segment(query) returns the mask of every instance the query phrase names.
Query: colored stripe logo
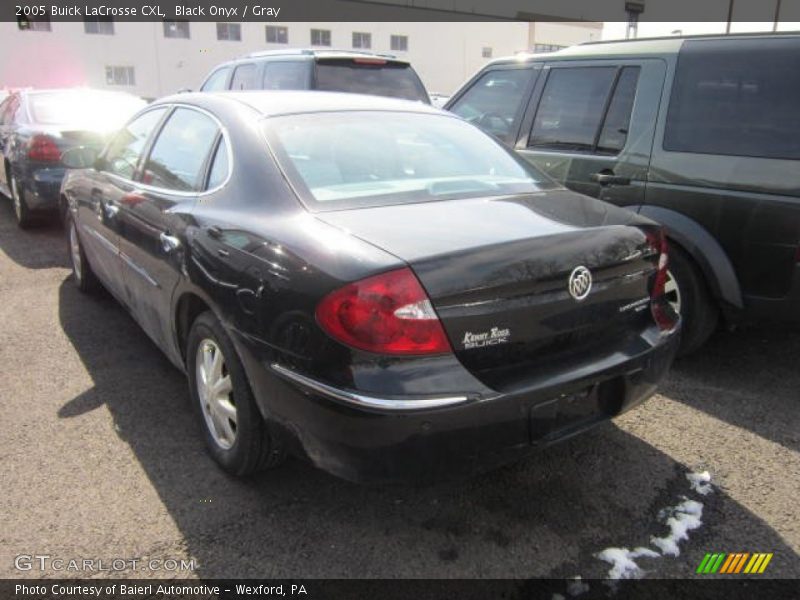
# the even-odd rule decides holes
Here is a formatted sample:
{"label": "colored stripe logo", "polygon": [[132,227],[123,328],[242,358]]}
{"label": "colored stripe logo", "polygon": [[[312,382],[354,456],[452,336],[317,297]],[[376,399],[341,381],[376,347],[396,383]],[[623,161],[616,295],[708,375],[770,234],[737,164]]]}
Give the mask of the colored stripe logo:
{"label": "colored stripe logo", "polygon": [[774,554],[770,553],[706,553],[703,559],[697,568],[696,573],[701,574],[761,574],[765,571]]}

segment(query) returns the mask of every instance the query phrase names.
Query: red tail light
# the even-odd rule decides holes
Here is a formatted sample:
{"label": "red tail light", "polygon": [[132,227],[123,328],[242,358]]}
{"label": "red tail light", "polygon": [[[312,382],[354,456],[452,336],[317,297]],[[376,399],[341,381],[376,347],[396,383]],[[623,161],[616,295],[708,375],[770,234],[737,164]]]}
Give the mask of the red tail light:
{"label": "red tail light", "polygon": [[323,329],[335,339],[349,346],[376,353],[402,355],[425,355],[447,353],[452,350],[443,328],[422,286],[409,268],[403,268],[349,284],[329,294],[321,301],[316,310],[316,318]]}
{"label": "red tail light", "polygon": [[668,242],[663,230],[659,228],[646,231],[647,239],[651,246],[658,254],[657,270],[651,292],[651,310],[654,320],[661,331],[667,333],[674,330],[678,322],[678,316],[668,302],[665,296],[665,288],[668,275]]}
{"label": "red tail light", "polygon": [[46,135],[34,135],[29,142],[27,155],[29,160],[41,162],[61,162],[61,152],[53,139]]}

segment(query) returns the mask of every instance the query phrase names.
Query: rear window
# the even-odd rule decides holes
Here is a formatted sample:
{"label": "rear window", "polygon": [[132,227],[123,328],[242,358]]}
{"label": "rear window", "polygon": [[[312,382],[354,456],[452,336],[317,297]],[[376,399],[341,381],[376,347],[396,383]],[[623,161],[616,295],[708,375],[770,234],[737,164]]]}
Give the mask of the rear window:
{"label": "rear window", "polygon": [[375,206],[457,198],[521,194],[539,191],[542,185],[551,187],[552,183],[485,133],[458,118],[428,114],[356,111],[350,112],[322,113],[271,118],[265,121],[264,130],[280,165],[304,201],[316,210],[331,210],[359,206]]}
{"label": "rear window", "polygon": [[667,119],[664,141],[664,150],[723,155],[775,158],[800,159],[800,61],[800,39],[795,38],[686,41],[680,53]]}
{"label": "rear window", "polygon": [[426,91],[413,69],[408,64],[374,59],[319,60],[316,65],[316,88],[323,91],[334,91],[377,95],[425,102],[429,102]]}
{"label": "rear window", "polygon": [[70,91],[66,92],[38,93],[29,96],[29,107],[33,122],[44,125],[68,125],[83,129],[109,131],[118,129],[136,112],[145,106],[146,102],[132,95],[109,92],[79,91]]}

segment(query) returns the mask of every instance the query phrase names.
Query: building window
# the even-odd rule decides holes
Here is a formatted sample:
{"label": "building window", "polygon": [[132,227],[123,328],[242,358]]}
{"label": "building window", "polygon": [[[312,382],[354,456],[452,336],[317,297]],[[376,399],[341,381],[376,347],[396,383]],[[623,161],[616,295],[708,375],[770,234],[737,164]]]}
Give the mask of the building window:
{"label": "building window", "polygon": [[114,35],[114,24],[112,19],[108,17],[86,17],[84,20],[84,25],[85,33],[87,34]]}
{"label": "building window", "polygon": [[408,36],[404,35],[391,35],[390,42],[390,47],[392,51],[408,51]]}
{"label": "building window", "polygon": [[552,44],[534,44],[534,53],[548,53],[555,52],[562,49],[567,46]]}
{"label": "building window", "polygon": [[225,41],[241,41],[241,25],[236,23],[217,23],[217,39]]}
{"label": "building window", "polygon": [[274,26],[266,25],[266,43],[288,44],[288,28],[284,26]]}
{"label": "building window", "polygon": [[32,31],[49,32],[52,30],[49,16],[40,16],[36,17],[23,17],[18,19],[17,23],[20,30],[25,31]]}
{"label": "building window", "polygon": [[492,58],[493,51],[492,47],[483,47],[482,50],[482,57],[485,58]]}
{"label": "building window", "polygon": [[135,86],[135,72],[134,67],[128,66],[106,66],[106,82],[108,85],[127,86]]}
{"label": "building window", "polygon": [[352,37],[352,44],[353,48],[364,49],[371,49],[371,33],[353,32]]}
{"label": "building window", "polygon": [[331,30],[311,29],[311,46],[331,46]]}
{"label": "building window", "polygon": [[164,38],[171,38],[190,39],[190,26],[188,21],[164,21],[163,25],[164,27]]}

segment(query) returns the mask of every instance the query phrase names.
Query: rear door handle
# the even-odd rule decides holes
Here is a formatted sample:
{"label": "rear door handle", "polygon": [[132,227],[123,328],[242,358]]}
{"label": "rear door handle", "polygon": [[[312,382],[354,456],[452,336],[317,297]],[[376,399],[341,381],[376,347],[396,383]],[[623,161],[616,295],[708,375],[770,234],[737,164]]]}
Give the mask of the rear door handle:
{"label": "rear door handle", "polygon": [[159,237],[162,247],[162,248],[165,253],[169,253],[173,252],[179,248],[181,244],[180,240],[175,236],[173,236],[165,232],[162,232]]}
{"label": "rear door handle", "polygon": [[630,185],[631,182],[630,178],[615,175],[609,172],[599,172],[591,175],[591,180],[598,183],[601,185]]}

